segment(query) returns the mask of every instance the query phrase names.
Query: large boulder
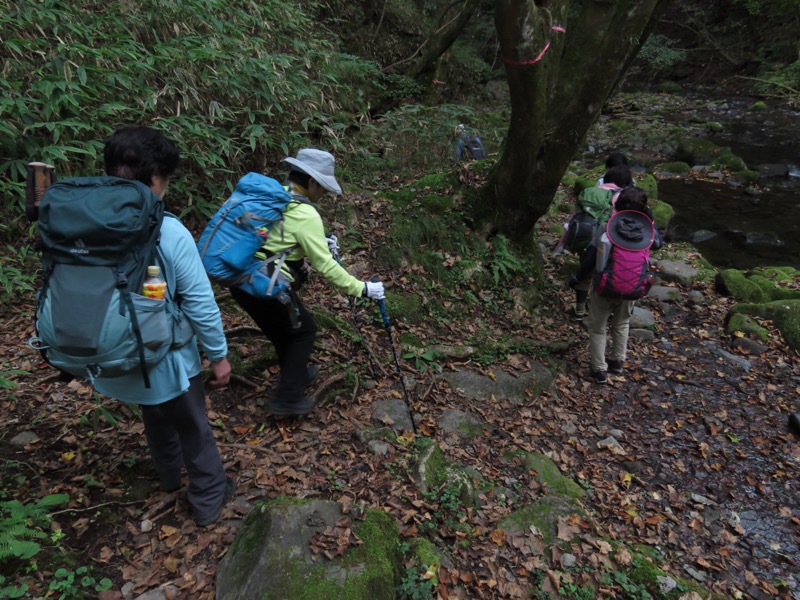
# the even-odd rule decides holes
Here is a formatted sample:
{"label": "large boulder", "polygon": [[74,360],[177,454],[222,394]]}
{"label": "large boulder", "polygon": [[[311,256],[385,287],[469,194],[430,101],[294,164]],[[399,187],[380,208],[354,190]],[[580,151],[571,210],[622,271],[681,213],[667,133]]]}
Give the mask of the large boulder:
{"label": "large boulder", "polygon": [[281,600],[289,598],[302,598],[308,600],[326,600],[332,598],[346,598],[354,600],[391,600],[395,599],[401,565],[399,532],[393,518],[384,512],[368,508],[358,519],[344,514],[340,504],[327,501],[278,498],[270,501],[256,504],[239,529],[233,544],[217,570],[216,600]]}

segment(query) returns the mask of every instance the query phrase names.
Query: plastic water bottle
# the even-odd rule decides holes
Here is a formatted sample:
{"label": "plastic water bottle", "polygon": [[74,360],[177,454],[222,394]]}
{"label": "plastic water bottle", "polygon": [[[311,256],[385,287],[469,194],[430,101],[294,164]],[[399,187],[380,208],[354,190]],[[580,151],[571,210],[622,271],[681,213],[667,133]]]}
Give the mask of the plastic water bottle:
{"label": "plastic water bottle", "polygon": [[159,300],[163,300],[165,298],[167,285],[165,281],[161,276],[160,267],[156,265],[147,266],[147,277],[144,281],[143,286],[142,295],[146,297]]}

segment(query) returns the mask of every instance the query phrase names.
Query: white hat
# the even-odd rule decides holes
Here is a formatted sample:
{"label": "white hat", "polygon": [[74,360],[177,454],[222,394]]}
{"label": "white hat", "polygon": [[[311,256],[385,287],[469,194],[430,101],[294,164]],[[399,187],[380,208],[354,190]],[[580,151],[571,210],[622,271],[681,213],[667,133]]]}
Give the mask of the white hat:
{"label": "white hat", "polygon": [[343,194],[341,188],[334,175],[335,158],[328,152],[316,149],[306,148],[298,151],[296,158],[287,157],[283,161],[291,166],[293,169],[307,174],[325,189],[337,195]]}

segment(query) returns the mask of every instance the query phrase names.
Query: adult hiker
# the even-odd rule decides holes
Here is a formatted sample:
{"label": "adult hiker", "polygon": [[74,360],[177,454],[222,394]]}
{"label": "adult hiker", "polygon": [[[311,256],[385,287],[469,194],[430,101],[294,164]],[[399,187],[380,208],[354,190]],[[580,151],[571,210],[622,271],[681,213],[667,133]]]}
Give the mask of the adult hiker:
{"label": "adult hiker", "polygon": [[454,131],[454,155],[453,159],[454,163],[458,163],[464,158],[472,160],[479,160],[486,157],[485,149],[479,136],[467,130],[465,124],[458,124]]}
{"label": "adult hiker", "polygon": [[[203,527],[216,523],[225,504],[235,492],[235,482],[226,474],[206,412],[206,399],[201,374],[202,366],[197,339],[210,362],[214,377],[209,384],[214,388],[228,384],[231,372],[221,318],[212,288],[199,257],[193,237],[178,219],[171,216],[163,219],[158,247],[163,276],[169,293],[176,298],[184,318],[191,326],[191,337],[182,345],[170,348],[161,361],[149,368],[150,387],[145,386],[140,368],[122,376],[105,377],[102,372],[93,380],[96,390],[127,403],[140,405],[148,444],[162,491],[176,491],[182,486],[182,467],[186,468],[189,480],[186,498],[193,509],[196,525]],[[156,195],[163,198],[179,160],[178,147],[160,132],[145,126],[122,126],[107,139],[104,150],[106,175],[143,182]]]}
{"label": "adult hiker", "polygon": [[318,375],[318,367],[308,365],[316,336],[317,328],[313,315],[304,307],[297,293],[309,275],[308,264],[341,292],[354,297],[364,296],[378,300],[385,299],[384,286],[380,281],[362,281],[351,275],[333,258],[329,246],[337,241],[326,237],[321,217],[314,205],[330,192],[338,196],[343,192],[334,175],[335,159],[329,152],[311,148],[300,149],[295,158],[287,157],[282,161],[290,167],[287,185],[292,197],[284,212],[284,220],[272,229],[259,255],[263,259],[288,251],[280,272],[292,283],[290,303],[283,303],[275,298],[256,297],[236,287],[229,288],[233,298],[251,317],[275,347],[280,367],[280,377],[276,392],[267,404],[268,411],[277,417],[306,415],[313,410],[314,400],[305,394],[305,388]]}
{"label": "adult hiker", "polygon": [[[596,226],[604,224],[622,190],[632,184],[632,175],[630,169],[621,163],[609,168],[597,186],[583,190],[577,199],[576,212],[570,222],[581,214],[587,214],[590,218],[590,228],[592,232]],[[575,321],[582,322],[587,313],[587,302],[592,280],[591,271],[573,287],[575,292],[574,317]],[[585,244],[574,249],[582,263],[591,235],[589,234]]]}
{"label": "adult hiker", "polygon": [[[590,366],[592,379],[598,384],[607,383],[609,373],[624,374],[630,320],[636,299],[644,296],[649,290],[651,279],[649,268],[649,250],[662,248],[663,243],[659,231],[654,225],[647,203],[647,195],[642,189],[630,186],[620,193],[604,234],[594,239],[582,258],[579,272],[570,279],[570,286],[574,287],[588,276],[594,275],[587,320],[589,339]],[[606,361],[607,326],[611,327],[612,339],[610,359]]]}

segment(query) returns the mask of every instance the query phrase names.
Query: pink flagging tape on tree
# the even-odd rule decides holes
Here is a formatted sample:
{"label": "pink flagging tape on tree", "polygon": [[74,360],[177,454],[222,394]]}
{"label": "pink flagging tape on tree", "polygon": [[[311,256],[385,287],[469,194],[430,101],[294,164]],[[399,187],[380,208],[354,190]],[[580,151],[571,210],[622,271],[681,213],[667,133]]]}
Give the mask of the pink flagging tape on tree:
{"label": "pink flagging tape on tree", "polygon": [[[548,50],[551,45],[549,39],[545,46],[539,54],[534,58],[529,60],[523,61],[514,61],[504,58],[503,60],[505,64],[517,66],[521,66],[534,64],[540,61]],[[560,26],[552,26],[551,30],[561,33],[565,33],[565,29]]]}

